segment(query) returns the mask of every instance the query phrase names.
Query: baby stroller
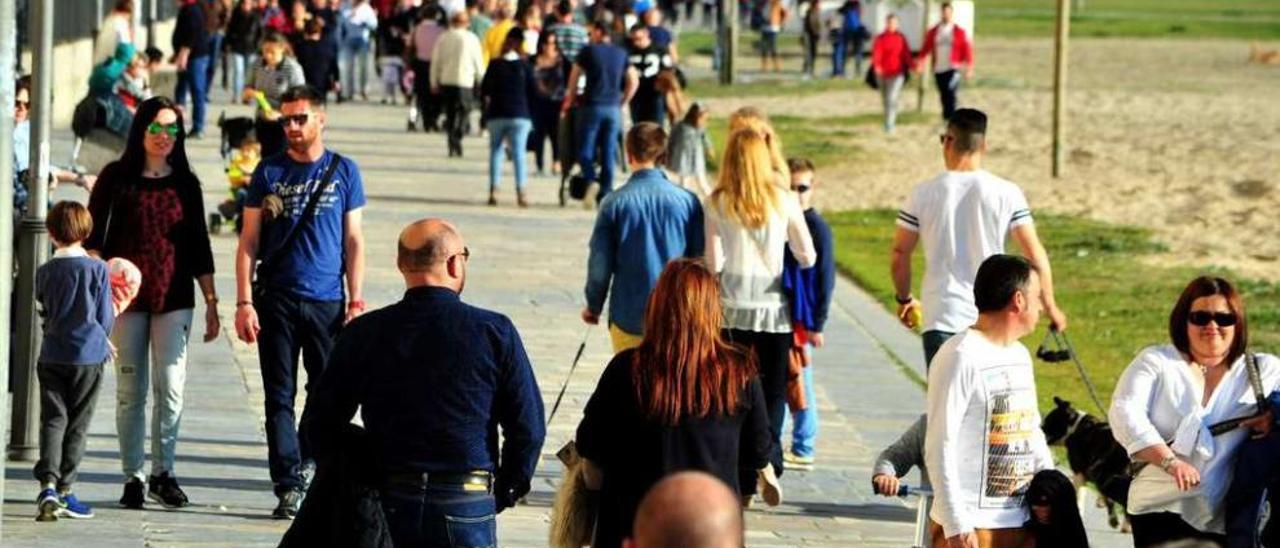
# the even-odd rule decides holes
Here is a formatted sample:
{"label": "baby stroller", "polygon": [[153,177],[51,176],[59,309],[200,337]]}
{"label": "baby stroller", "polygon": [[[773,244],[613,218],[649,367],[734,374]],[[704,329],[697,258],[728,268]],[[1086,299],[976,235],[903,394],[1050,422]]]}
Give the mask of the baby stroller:
{"label": "baby stroller", "polygon": [[[233,151],[238,150],[246,139],[255,136],[254,119],[250,117],[234,117],[228,118],[223,111],[216,122],[221,134],[219,152],[224,161],[230,159]],[[209,230],[211,234],[221,234],[222,224],[227,221],[232,221],[234,225],[234,231],[238,234],[242,227],[241,213],[243,209],[242,191],[233,186],[229,188],[230,199],[218,205],[218,212],[209,214]],[[228,175],[232,175],[233,165],[229,165],[227,169]]]}
{"label": "baby stroller", "polygon": [[125,149],[128,128],[132,121],[132,115],[119,109],[114,109],[104,101],[91,95],[87,95],[76,106],[73,112],[71,127],[75,140],[71,154],[71,164],[77,172],[97,173],[107,164],[118,159]]}

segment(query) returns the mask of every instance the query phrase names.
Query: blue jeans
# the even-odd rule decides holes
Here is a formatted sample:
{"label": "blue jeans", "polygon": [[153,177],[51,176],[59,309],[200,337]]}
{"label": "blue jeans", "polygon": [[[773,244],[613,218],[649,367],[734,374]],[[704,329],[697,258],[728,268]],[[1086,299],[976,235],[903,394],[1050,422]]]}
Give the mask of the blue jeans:
{"label": "blue jeans", "polygon": [[[790,418],[792,433],[791,453],[797,456],[806,457],[813,457],[815,450],[814,445],[819,429],[819,416],[813,380],[813,363],[804,368],[801,379],[803,383],[805,398],[807,405],[805,409],[791,413]],[[812,352],[812,346],[808,346],[807,351]]]}
{"label": "blue jeans", "polygon": [[[1280,432],[1273,427],[1272,432],[1259,440],[1248,439],[1240,446],[1235,466],[1234,477],[1225,498],[1226,533],[1229,547],[1251,547],[1259,545],[1255,540],[1264,491],[1269,490],[1274,496],[1276,483],[1280,478]],[[1270,519],[1278,519],[1274,504]]]}
{"label": "blue jeans", "polygon": [[189,92],[192,100],[192,108],[190,112],[191,133],[202,133],[204,129],[208,87],[208,72],[210,57],[206,56],[192,57],[188,59],[187,71],[179,71],[174,94],[174,101],[180,105],[184,105]]}
{"label": "blue jeans", "polygon": [[342,82],[342,97],[351,98],[358,92],[361,96],[366,95],[369,76],[372,72],[373,57],[369,42],[365,40],[349,40],[344,43],[339,57],[340,66],[339,71]]}
{"label": "blue jeans", "polygon": [[[208,56],[209,60],[206,71],[206,82],[212,83],[221,58],[222,51],[221,51],[224,39],[224,34],[220,33],[211,33],[209,36],[209,52]],[[224,76],[224,90],[225,88],[225,74]]]}
{"label": "blue jeans", "polygon": [[233,103],[239,103],[245,84],[247,71],[252,67],[256,56],[251,54],[230,53],[231,65],[231,83],[232,99]]}
{"label": "blue jeans", "polygon": [[832,76],[844,76],[847,50],[852,46],[857,76],[861,76],[864,54],[863,50],[864,40],[860,27],[853,29],[843,29],[837,36],[836,42],[833,46],[833,56],[832,60],[833,66]]}
{"label": "blue jeans", "polygon": [[504,157],[503,142],[507,141],[511,149],[515,174],[515,184],[518,191],[523,191],[526,184],[526,157],[527,139],[532,127],[532,121],[527,118],[500,118],[488,120],[488,128],[490,136],[489,178],[490,190],[496,190],[499,186]]}
{"label": "blue jeans", "polygon": [[484,491],[466,491],[460,486],[429,485],[424,489],[394,486],[383,489],[381,502],[394,544],[397,548],[497,547],[495,500],[492,494]]}
{"label": "blue jeans", "polygon": [[[621,115],[619,106],[582,106],[580,110],[579,134],[580,138],[578,158],[583,178],[601,184],[597,199],[601,200],[612,190],[618,139],[621,127]],[[597,177],[596,165],[597,153],[599,153],[601,163],[599,177]]]}
{"label": "blue jeans", "polygon": [[[344,317],[343,301],[317,301],[297,298],[278,291],[269,291],[257,296],[255,303],[261,327],[258,340],[260,365],[264,389],[269,471],[277,494],[289,489],[301,489],[304,485],[300,469],[304,461],[313,459],[310,445],[305,438],[298,435],[294,406],[297,390],[297,366],[300,353],[307,378],[305,386],[309,397],[314,382],[324,371],[335,340],[341,328]],[[304,419],[310,409],[304,404]]]}
{"label": "blue jeans", "polygon": [[123,472],[126,478],[144,479],[144,442],[147,436],[146,415],[148,392],[153,396],[150,435],[151,475],[174,472],[177,442],[184,403],[188,345],[194,309],[181,309],[165,313],[125,312],[116,319],[111,335],[112,342],[116,347],[117,399],[116,422]]}
{"label": "blue jeans", "polygon": [[922,338],[925,359],[926,373],[933,358],[944,343],[956,334],[955,333],[935,330],[931,330],[923,332]]}

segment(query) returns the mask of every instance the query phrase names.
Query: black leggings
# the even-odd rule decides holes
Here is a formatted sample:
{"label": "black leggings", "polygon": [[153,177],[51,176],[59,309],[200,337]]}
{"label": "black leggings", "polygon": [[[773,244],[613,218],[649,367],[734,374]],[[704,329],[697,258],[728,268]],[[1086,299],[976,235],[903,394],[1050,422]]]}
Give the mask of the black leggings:
{"label": "black leggings", "polygon": [[[781,477],[783,470],[781,439],[782,425],[786,410],[786,376],[790,358],[789,354],[792,341],[792,333],[768,333],[730,329],[724,331],[724,335],[729,341],[748,347],[756,357],[770,423],[770,431],[773,442],[773,447],[770,453],[770,460],[777,474]],[[744,495],[756,494],[756,470],[740,470],[740,492]]]}

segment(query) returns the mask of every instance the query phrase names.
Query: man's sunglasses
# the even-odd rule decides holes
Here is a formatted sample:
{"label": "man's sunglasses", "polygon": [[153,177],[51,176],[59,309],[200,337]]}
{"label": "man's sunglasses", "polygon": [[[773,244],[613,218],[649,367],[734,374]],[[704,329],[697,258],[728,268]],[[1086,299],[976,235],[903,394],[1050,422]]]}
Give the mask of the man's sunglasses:
{"label": "man's sunglasses", "polygon": [[152,135],[158,135],[163,132],[168,134],[171,137],[176,137],[179,133],[180,129],[179,125],[175,123],[171,124],[161,124],[157,122],[152,122],[147,126],[148,133]]}
{"label": "man's sunglasses", "polygon": [[1238,317],[1235,313],[1223,312],[1194,311],[1188,314],[1188,322],[1193,325],[1201,327],[1209,326],[1210,322],[1216,323],[1217,327],[1228,327],[1236,325],[1238,321]]}
{"label": "man's sunglasses", "polygon": [[15,100],[15,108],[28,109],[30,108],[30,101]]}
{"label": "man's sunglasses", "polygon": [[300,126],[306,125],[310,117],[310,113],[300,113],[302,114],[288,115],[282,115],[280,118],[282,125],[287,126],[291,124],[296,124]]}

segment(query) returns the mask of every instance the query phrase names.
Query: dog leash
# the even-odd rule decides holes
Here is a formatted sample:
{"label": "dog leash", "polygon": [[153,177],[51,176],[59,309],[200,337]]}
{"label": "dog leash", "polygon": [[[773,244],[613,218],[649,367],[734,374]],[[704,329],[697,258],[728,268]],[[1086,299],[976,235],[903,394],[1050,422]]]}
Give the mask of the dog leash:
{"label": "dog leash", "polygon": [[550,425],[560,406],[574,372],[582,356],[593,325],[588,324],[584,330],[581,342],[565,380],[555,400],[552,408],[548,416],[546,426]]}
{"label": "dog leash", "polygon": [[[1066,361],[1072,361],[1086,387],[1091,399],[1103,417],[1107,416],[1106,408],[1102,404],[1095,387],[1079,359],[1067,334],[1051,326],[1049,332],[1037,351],[1036,356],[1047,363],[1060,363]],[[1051,338],[1058,349],[1050,350],[1047,345]]]}

